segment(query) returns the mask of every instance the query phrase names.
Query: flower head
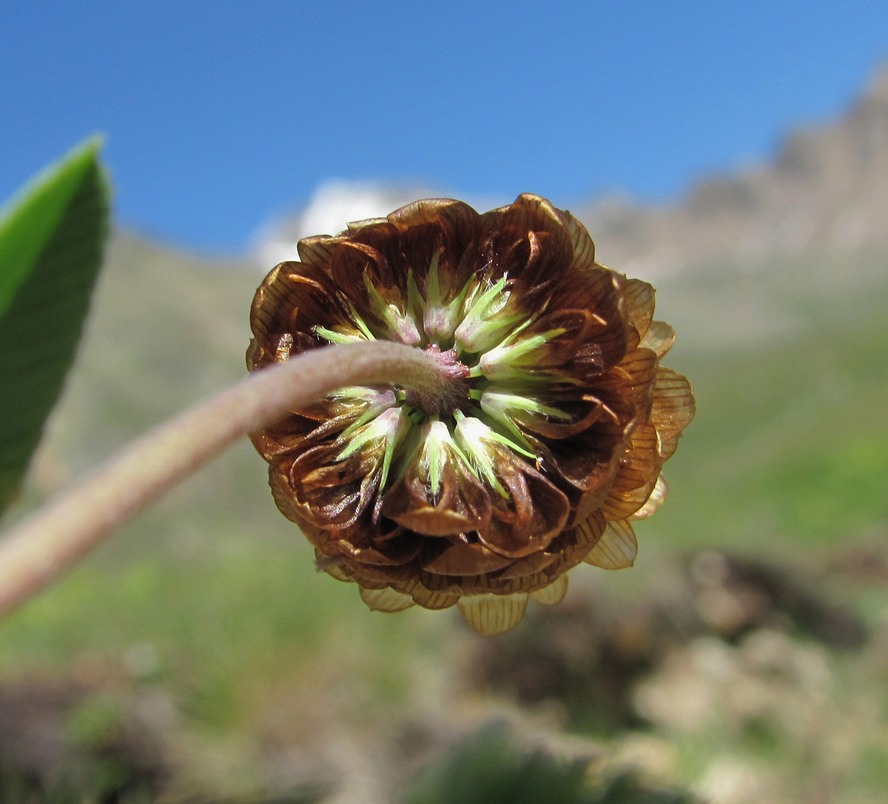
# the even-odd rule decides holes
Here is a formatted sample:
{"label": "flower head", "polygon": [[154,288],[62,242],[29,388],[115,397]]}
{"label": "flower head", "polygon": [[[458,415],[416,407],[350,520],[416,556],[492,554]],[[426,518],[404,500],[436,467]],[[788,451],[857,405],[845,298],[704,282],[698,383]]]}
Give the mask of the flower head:
{"label": "flower head", "polygon": [[637,550],[631,521],[652,515],[667,493],[660,472],[695,410],[688,380],[659,363],[675,338],[670,326],[653,320],[654,289],[595,263],[592,238],[573,216],[528,193],[508,206],[481,214],[458,200],[434,199],[415,202],[383,218],[352,223],[342,235],[305,238],[298,245],[300,261],[280,263],[267,277],[254,297],[248,367],[253,370],[329,344],[392,340],[432,354],[450,380],[448,394],[396,386],[346,387],[253,436],[256,447],[270,465],[270,484],[277,505],[312,541],[321,567],[336,578],[358,583],[363,601],[374,610],[397,611],[415,604],[432,609],[457,605],[468,622],[483,634],[506,630],[521,620],[529,597],[556,604],[567,591],[567,571],[582,561],[608,569],[631,566]]}

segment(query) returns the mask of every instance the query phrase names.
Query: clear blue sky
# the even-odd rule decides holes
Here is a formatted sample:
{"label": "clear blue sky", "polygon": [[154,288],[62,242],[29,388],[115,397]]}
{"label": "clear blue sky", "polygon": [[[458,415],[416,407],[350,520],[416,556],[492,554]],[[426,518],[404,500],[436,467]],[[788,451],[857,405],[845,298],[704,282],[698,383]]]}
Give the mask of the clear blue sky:
{"label": "clear blue sky", "polygon": [[508,197],[532,190],[568,207],[605,191],[622,190],[648,200],[674,198],[700,174],[767,158],[789,127],[838,115],[888,56],[888,7],[883,0],[836,2],[653,2],[605,0],[578,2],[339,2],[67,0],[0,0],[0,197],[7,198],[28,176],[93,131],[107,134],[106,158],[114,176],[118,221],[169,241],[215,252],[241,249],[269,215],[304,204],[318,184],[327,178],[419,181],[447,192]]}

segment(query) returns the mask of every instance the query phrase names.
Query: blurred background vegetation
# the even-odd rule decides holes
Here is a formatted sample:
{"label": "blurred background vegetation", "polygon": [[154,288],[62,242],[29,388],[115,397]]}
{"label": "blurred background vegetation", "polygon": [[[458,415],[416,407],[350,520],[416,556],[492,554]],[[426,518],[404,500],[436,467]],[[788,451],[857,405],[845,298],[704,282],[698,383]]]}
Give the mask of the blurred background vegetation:
{"label": "blurred background vegetation", "polygon": [[[518,630],[498,637],[478,638],[451,612],[369,613],[353,588],[315,572],[311,549],[271,503],[265,465],[246,441],[143,515],[63,581],[10,618],[0,630],[0,800],[35,795],[78,801],[84,790],[109,800],[470,801],[454,780],[464,771],[492,801],[563,801],[872,802],[888,787],[888,440],[885,314],[888,292],[888,72],[839,121],[792,136],[773,163],[755,171],[704,182],[673,208],[595,205],[577,211],[589,227],[604,263],[658,285],[658,316],[674,325],[680,338],[667,363],[693,380],[699,412],[667,470],[671,498],[655,518],[637,525],[640,550],[635,570],[611,574],[580,566],[562,606],[533,610]],[[34,506],[150,425],[243,375],[251,294],[270,265],[201,259],[120,230],[113,236],[82,351],[12,518]],[[506,767],[508,779],[544,779],[544,791],[522,800],[494,771]]]}

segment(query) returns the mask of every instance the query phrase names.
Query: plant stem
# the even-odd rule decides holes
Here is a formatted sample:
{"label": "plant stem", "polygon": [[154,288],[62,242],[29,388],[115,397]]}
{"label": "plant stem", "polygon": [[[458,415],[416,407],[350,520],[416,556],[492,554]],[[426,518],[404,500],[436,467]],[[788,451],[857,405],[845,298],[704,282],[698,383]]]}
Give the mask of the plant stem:
{"label": "plant stem", "polygon": [[392,342],[334,345],[303,353],[286,362],[264,369],[160,425],[121,450],[76,487],[54,499],[11,528],[0,542],[0,618],[26,602],[79,560],[113,530],[244,435],[262,428],[285,416],[289,410],[313,403],[333,390],[350,385],[394,384],[429,395],[450,393],[453,380],[433,354]]}

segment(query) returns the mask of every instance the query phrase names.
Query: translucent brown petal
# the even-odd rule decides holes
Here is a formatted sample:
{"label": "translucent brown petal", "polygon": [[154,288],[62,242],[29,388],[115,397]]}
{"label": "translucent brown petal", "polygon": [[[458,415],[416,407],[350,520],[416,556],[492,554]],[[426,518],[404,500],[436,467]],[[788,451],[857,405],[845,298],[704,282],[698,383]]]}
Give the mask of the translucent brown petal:
{"label": "translucent brown petal", "polygon": [[493,635],[507,631],[517,626],[525,614],[528,598],[527,594],[507,595],[483,594],[460,598],[458,605],[460,612],[471,627],[482,635]]}
{"label": "translucent brown petal", "polygon": [[566,595],[568,590],[568,575],[560,575],[548,586],[530,593],[530,596],[535,600],[545,605],[555,605],[561,602]]}
{"label": "translucent brown petal", "polygon": [[611,520],[607,524],[601,537],[584,559],[586,563],[594,565],[604,569],[623,569],[633,566],[637,553],[637,544],[634,532],[631,525],[626,520]]}
{"label": "translucent brown petal", "polygon": [[687,379],[671,369],[659,367],[653,389],[653,408],[651,414],[651,420],[657,430],[660,440],[659,452],[664,459],[670,457],[676,449],[679,435],[694,417],[696,406],[693,391]]}
{"label": "translucent brown petal", "polygon": [[416,605],[410,596],[390,588],[374,589],[369,589],[365,587],[359,587],[360,596],[368,607],[372,610],[387,612],[398,612]]}

